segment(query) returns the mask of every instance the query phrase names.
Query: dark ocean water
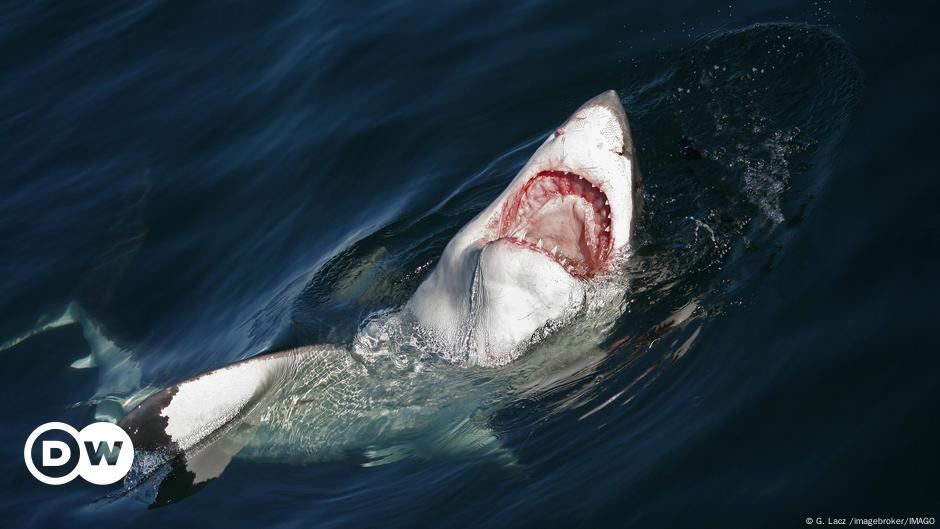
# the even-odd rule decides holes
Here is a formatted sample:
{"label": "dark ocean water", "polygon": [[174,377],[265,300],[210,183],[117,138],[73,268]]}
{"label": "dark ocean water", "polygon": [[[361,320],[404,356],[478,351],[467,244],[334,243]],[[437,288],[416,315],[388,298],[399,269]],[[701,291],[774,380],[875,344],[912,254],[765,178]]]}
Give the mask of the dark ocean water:
{"label": "dark ocean water", "polygon": [[[59,419],[79,427],[92,421],[97,373],[68,367],[89,348],[74,324],[38,335],[0,353],[0,520],[5,527],[801,527],[806,517],[940,516],[940,361],[936,326],[940,232],[937,160],[939,13],[932,2],[699,2],[326,4],[304,3],[11,2],[0,8],[0,248],[0,343],[25,331],[39,318],[77,300],[139,361],[145,382],[161,386],[257,353],[298,344],[350,341],[365,317],[405,302],[454,233],[501,192],[541,139],[582,102],[609,87],[618,91],[630,116],[646,193],[624,314],[602,346],[611,352],[600,365],[537,394],[503,403],[489,421],[524,470],[512,473],[485,458],[408,460],[368,469],[351,460],[307,465],[237,460],[217,481],[180,502],[155,510],[136,497],[99,501],[120,486],[42,485],[29,476],[22,459],[24,439],[38,424]],[[688,324],[660,335],[656,326],[691,301],[698,306]]]}

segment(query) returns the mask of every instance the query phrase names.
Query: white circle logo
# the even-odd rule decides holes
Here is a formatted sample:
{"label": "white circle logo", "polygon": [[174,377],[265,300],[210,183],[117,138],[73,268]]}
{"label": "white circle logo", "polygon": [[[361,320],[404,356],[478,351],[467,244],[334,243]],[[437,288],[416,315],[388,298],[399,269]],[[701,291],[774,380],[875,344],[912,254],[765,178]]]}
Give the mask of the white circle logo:
{"label": "white circle logo", "polygon": [[[37,427],[28,437],[24,449],[24,459],[27,469],[37,480],[50,485],[61,485],[69,482],[79,475],[88,482],[99,485],[108,485],[121,480],[131,468],[134,457],[133,445],[127,433],[117,425],[105,422],[91,423],[80,431],[67,424],[59,422],[50,422]],[[70,435],[78,445],[78,462],[73,470],[62,476],[48,476],[39,469],[33,460],[32,448],[40,435],[53,430],[62,431]],[[73,459],[72,450],[68,443],[58,440],[43,440],[41,446],[41,467],[62,467]]]}

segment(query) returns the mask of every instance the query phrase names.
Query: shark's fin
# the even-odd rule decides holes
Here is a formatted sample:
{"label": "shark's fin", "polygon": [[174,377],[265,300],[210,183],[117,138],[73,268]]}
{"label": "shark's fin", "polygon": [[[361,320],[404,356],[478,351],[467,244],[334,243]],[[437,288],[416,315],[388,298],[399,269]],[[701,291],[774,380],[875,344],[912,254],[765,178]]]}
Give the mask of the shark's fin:
{"label": "shark's fin", "polygon": [[39,317],[34,325],[26,331],[0,344],[0,352],[10,349],[31,338],[44,332],[57,328],[77,323],[76,306],[73,302],[68,304],[63,312],[56,312],[51,315],[45,314]]}
{"label": "shark's fin", "polygon": [[223,434],[197,448],[184,453],[175,458],[167,465],[168,471],[160,472],[149,479],[153,491],[147,500],[151,502],[150,507],[154,508],[177,502],[201,489],[207,484],[222,475],[234,457],[251,439],[258,424],[257,420],[246,418],[237,422]]}
{"label": "shark's fin", "polygon": [[[196,491],[206,482],[219,476],[231,460],[251,439],[267,402],[275,397],[277,389],[289,378],[305,355],[313,354],[320,349],[309,347],[255,357],[228,365],[173,385],[151,395],[128,413],[119,424],[130,436],[136,451],[148,454],[141,459],[148,466],[134,472],[134,482],[127,484],[131,489],[158,479],[155,507],[173,502]],[[154,465],[155,456],[162,462]]]}
{"label": "shark's fin", "polygon": [[413,452],[413,447],[407,444],[397,444],[380,448],[370,448],[364,451],[363,455],[366,459],[360,466],[369,468],[393,463],[410,457]]}
{"label": "shark's fin", "polygon": [[76,322],[80,324],[84,338],[89,346],[90,351],[88,356],[77,360],[72,363],[73,368],[97,367],[102,370],[103,377],[109,372],[119,369],[134,369],[138,374],[138,380],[134,381],[133,385],[139,385],[139,368],[130,351],[119,346],[108,336],[101,323],[90,317],[80,306],[73,302],[70,306]]}
{"label": "shark's fin", "polygon": [[507,468],[520,467],[518,459],[512,450],[504,446],[496,432],[488,425],[476,418],[469,418],[431,437],[419,437],[410,442],[403,442],[381,447],[371,447],[362,453],[366,459],[360,466],[367,467],[374,467],[388,464],[411,458],[428,459],[439,457],[458,458],[478,458],[482,460],[493,461]]}
{"label": "shark's fin", "polygon": [[154,392],[155,388],[141,385],[141,367],[131,351],[119,346],[109,337],[100,323],[89,316],[85,310],[75,301],[71,301],[63,311],[41,316],[32,328],[0,345],[0,351],[14,347],[28,339],[50,330],[78,323],[89,348],[89,354],[70,363],[70,367],[76,369],[97,368],[99,381],[95,394],[87,401],[81,402],[76,405],[95,405],[95,420],[114,422],[121,418],[129,409]]}
{"label": "shark's fin", "polygon": [[446,451],[453,455],[460,457],[482,457],[496,462],[508,468],[519,467],[519,462],[515,453],[504,445],[497,432],[485,421],[478,417],[469,419],[457,427],[448,436],[449,442],[446,446]]}
{"label": "shark's fin", "polygon": [[439,457],[477,459],[482,461],[493,462],[507,468],[522,468],[516,455],[510,448],[505,446],[499,435],[491,426],[485,416],[475,414],[429,437],[422,437],[420,443],[413,447],[412,455],[421,458]]}
{"label": "shark's fin", "polygon": [[74,322],[79,324],[86,342],[89,347],[89,354],[72,362],[71,367],[77,369],[98,368],[98,387],[89,402],[96,405],[95,419],[114,422],[121,418],[128,410],[154,391],[155,388],[142,385],[142,367],[132,351],[118,345],[109,337],[102,324],[88,315],[78,303],[72,302],[69,307]]}
{"label": "shark's fin", "polygon": [[89,354],[72,362],[70,365],[71,368],[78,369],[85,369],[95,367],[97,366],[95,359],[93,354]]}
{"label": "shark's fin", "polygon": [[129,412],[120,422],[138,449],[156,451],[171,456],[197,449],[202,445],[213,440],[246,417],[263,399],[292,364],[297,352],[288,351],[251,358],[234,363],[197,376],[166,388],[152,395]]}

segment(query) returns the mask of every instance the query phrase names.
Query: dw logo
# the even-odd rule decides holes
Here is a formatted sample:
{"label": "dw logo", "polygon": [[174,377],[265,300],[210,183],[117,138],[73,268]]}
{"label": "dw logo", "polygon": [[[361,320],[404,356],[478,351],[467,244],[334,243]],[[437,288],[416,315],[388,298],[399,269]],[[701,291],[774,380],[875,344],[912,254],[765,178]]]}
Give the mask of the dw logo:
{"label": "dw logo", "polygon": [[[79,475],[91,484],[106,485],[119,481],[127,474],[133,462],[134,452],[132,443],[126,432],[115,424],[100,422],[90,424],[80,431],[67,424],[59,422],[49,422],[38,427],[27,438],[24,450],[24,458],[27,468],[34,477],[45,484],[54,485],[61,485],[69,482]],[[33,459],[33,447],[39,437],[57,432],[65,432],[72,438],[70,443],[65,440],[45,439],[41,441],[41,467],[49,473],[45,473],[38,468]],[[73,447],[78,457],[74,468],[69,471],[62,473],[73,460]]]}

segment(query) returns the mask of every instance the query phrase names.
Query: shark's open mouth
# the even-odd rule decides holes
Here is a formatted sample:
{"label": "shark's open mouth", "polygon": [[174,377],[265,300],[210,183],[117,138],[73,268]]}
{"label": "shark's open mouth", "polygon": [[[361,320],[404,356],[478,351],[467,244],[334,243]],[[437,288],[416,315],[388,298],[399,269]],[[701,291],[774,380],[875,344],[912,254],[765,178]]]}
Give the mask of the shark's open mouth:
{"label": "shark's open mouth", "polygon": [[531,179],[513,196],[508,200],[501,219],[499,237],[544,253],[556,261],[574,276],[587,279],[603,270],[609,258],[612,244],[610,210],[607,198],[603,191],[576,173],[552,170],[541,172]]}

